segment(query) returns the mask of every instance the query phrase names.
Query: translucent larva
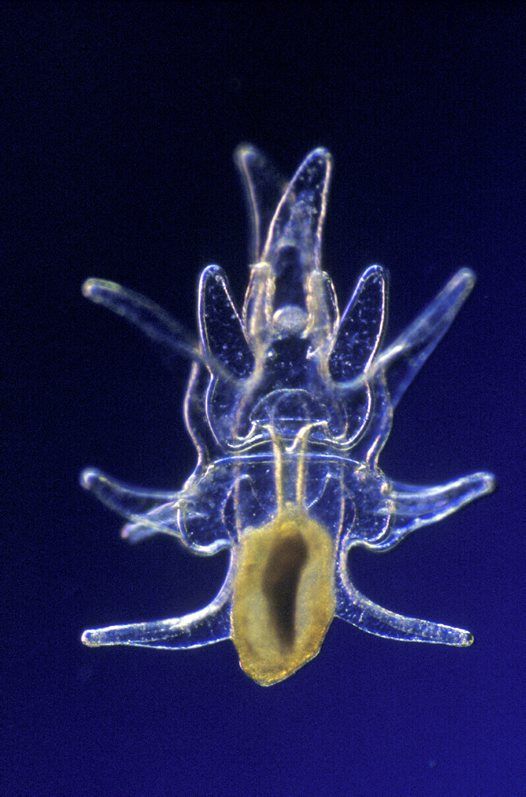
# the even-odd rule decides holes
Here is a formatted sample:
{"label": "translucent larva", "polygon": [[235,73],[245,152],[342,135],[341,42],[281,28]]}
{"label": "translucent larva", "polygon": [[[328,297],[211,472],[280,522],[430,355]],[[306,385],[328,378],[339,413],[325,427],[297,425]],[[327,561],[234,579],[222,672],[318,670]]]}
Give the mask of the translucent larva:
{"label": "translucent larva", "polygon": [[382,348],[388,289],[387,272],[377,264],[364,270],[341,317],[331,278],[321,268],[321,241],[332,162],[330,154],[320,147],[309,154],[287,185],[254,147],[240,146],[235,157],[244,180],[252,219],[253,260],[242,312],[238,313],[223,270],[211,265],[201,273],[198,294],[199,342],[194,342],[169,315],[148,299],[108,281],[90,278],[84,285],[84,295],[127,318],[154,339],[193,360],[185,401],[185,424],[197,450],[197,467],[177,492],[160,492],[134,488],[93,469],[83,472],[81,484],[128,520],[121,535],[133,543],[160,533],[172,536],[191,553],[210,556],[225,548],[230,551],[230,564],[222,588],[206,608],[182,617],[84,631],[82,641],[91,646],[116,644],[180,649],[233,640],[244,672],[266,687],[287,678],[316,655],[334,616],[372,634],[399,640],[467,646],[473,641],[470,632],[433,622],[402,616],[376,605],[355,589],[348,571],[349,551],[359,544],[377,552],[391,549],[415,529],[434,523],[495,488],[492,474],[481,471],[437,486],[402,485],[386,476],[377,463],[390,432],[393,412],[408,386],[448,329],[474,285],[474,275],[468,268],[458,271],[410,326],[391,344]]}

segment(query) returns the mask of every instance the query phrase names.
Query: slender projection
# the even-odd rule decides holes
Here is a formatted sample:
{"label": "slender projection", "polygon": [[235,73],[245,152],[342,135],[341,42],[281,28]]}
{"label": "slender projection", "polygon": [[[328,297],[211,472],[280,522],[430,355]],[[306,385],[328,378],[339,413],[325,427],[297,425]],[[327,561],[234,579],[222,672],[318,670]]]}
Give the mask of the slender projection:
{"label": "slender projection", "polygon": [[436,522],[495,488],[493,475],[482,471],[435,486],[408,485],[386,477],[377,462],[391,430],[393,412],[405,391],[450,326],[475,283],[474,273],[461,268],[415,321],[387,347],[382,347],[389,281],[385,269],[375,264],[364,271],[342,316],[331,278],[321,269],[321,242],[332,163],[330,154],[322,147],[310,152],[290,182],[284,181],[253,146],[240,146],[235,157],[244,182],[252,220],[252,264],[242,312],[238,313],[224,271],[214,264],[203,269],[198,288],[198,343],[155,303],[112,282],[90,278],[83,287],[84,296],[127,318],[153,339],[193,361],[184,404],[184,421],[197,451],[197,466],[180,490],[163,492],[132,487],[91,468],[82,474],[82,485],[127,520],[121,536],[134,544],[157,534],[170,535],[193,554],[209,556],[228,548],[231,560],[222,587],[208,606],[185,616],[84,631],[82,641],[88,646],[127,645],[185,650],[232,639],[245,673],[264,687],[286,679],[316,655],[334,616],[372,634],[398,640],[468,647],[474,638],[465,630],[394,613],[372,602],[355,588],[348,571],[349,552],[356,546],[386,552],[415,530]]}

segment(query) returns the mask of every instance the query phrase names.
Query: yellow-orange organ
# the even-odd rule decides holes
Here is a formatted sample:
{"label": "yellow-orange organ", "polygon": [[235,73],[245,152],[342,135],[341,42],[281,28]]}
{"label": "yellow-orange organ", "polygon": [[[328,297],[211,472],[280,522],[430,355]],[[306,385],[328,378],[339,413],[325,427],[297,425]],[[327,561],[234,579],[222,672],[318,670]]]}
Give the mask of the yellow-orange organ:
{"label": "yellow-orange organ", "polygon": [[335,611],[334,582],[334,544],[326,529],[296,505],[289,505],[279,512],[275,519],[262,527],[246,530],[241,538],[237,576],[235,580],[232,619],[232,637],[238,652],[242,670],[260,685],[269,686],[288,677],[317,655]]}

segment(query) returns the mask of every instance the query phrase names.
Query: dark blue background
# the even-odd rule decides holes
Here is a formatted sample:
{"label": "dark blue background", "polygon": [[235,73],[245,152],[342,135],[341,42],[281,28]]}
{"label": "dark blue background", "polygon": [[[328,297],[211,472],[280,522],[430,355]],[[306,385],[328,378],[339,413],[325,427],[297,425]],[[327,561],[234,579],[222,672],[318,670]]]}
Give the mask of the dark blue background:
{"label": "dark blue background", "polygon": [[[362,3],[309,7],[212,3],[4,3],[0,13],[7,109],[3,111],[4,207],[2,278],[7,415],[3,498],[2,662],[4,667],[1,794],[57,797],[85,795],[427,795],[526,795],[524,481],[525,290],[524,285],[525,10],[523,5]],[[161,488],[177,487],[191,470],[195,456],[183,428],[181,409],[187,363],[167,360],[124,323],[80,298],[80,284],[88,275],[113,279],[153,297],[193,329],[197,273],[207,263],[218,262],[228,270],[239,298],[246,280],[246,216],[230,153],[244,139],[266,149],[289,175],[309,149],[321,143],[333,151],[336,166],[325,240],[325,266],[333,275],[343,304],[361,268],[379,261],[392,271],[391,334],[396,333],[425,305],[457,267],[469,265],[478,273],[479,284],[454,326],[404,399],[382,463],[389,474],[408,481],[435,482],[487,467],[498,475],[500,490],[440,525],[420,532],[385,558],[356,553],[352,569],[360,589],[391,609],[471,629],[477,641],[468,651],[395,643],[363,634],[339,621],[332,624],[320,656],[292,679],[265,691],[241,674],[232,644],[224,644],[186,653],[83,648],[78,640],[83,627],[176,615],[205,605],[220,583],[226,559],[194,559],[165,539],[132,548],[118,540],[119,520],[78,488],[76,475],[84,465],[96,465],[130,482]]]}

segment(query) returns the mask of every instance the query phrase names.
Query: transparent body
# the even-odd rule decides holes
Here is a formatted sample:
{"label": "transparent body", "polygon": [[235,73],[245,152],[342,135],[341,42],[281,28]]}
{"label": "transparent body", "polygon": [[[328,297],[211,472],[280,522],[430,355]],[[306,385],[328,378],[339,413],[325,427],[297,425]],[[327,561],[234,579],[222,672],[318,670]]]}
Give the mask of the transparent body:
{"label": "transparent body", "polygon": [[230,550],[230,565],[221,589],[208,606],[187,616],[85,631],[81,640],[91,646],[116,644],[181,649],[233,639],[245,671],[263,686],[282,680],[315,655],[334,615],[371,634],[400,640],[466,646],[473,642],[470,632],[434,622],[402,616],[375,604],[355,589],[348,572],[349,551],[358,544],[374,551],[388,551],[416,529],[438,521],[495,487],[491,473],[479,472],[435,486],[404,485],[384,475],[377,462],[391,430],[393,412],[408,386],[449,327],[473,287],[475,276],[468,268],[458,271],[414,322],[390,346],[382,347],[387,305],[388,277],[381,265],[364,270],[341,317],[331,278],[321,269],[321,239],[331,167],[330,153],[320,148],[310,153],[287,185],[255,148],[243,145],[235,158],[244,180],[252,218],[253,262],[242,311],[236,309],[224,272],[217,266],[206,267],[200,277],[198,297],[199,342],[188,337],[177,323],[152,302],[111,282],[90,278],[84,285],[84,295],[126,317],[151,337],[193,360],[184,406],[185,423],[197,451],[197,466],[180,490],[168,493],[137,489],[90,468],[82,474],[82,485],[127,519],[121,536],[134,543],[157,534],[170,535],[194,555],[213,555],[224,548]]}

